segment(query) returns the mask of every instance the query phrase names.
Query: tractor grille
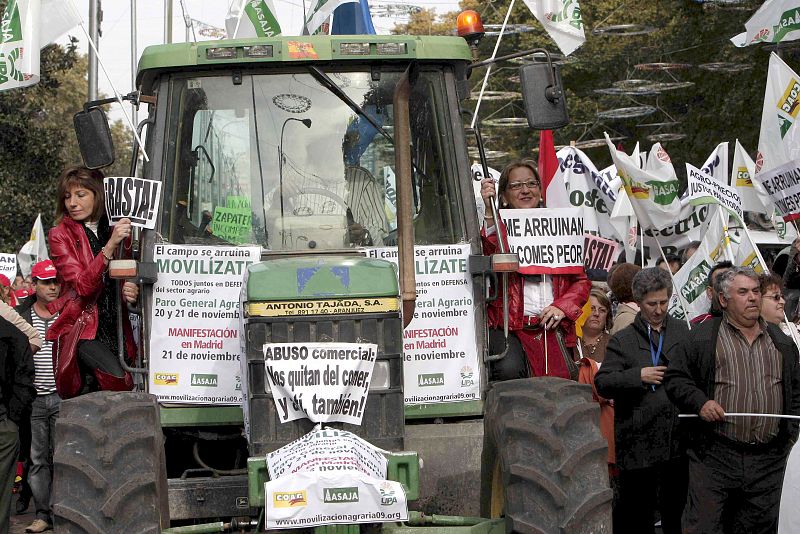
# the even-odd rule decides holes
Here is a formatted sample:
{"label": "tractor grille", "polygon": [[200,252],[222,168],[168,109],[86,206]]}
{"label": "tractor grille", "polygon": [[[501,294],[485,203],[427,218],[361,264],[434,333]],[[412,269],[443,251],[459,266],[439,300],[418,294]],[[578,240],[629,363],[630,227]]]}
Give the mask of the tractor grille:
{"label": "tractor grille", "polygon": [[378,347],[378,361],[388,361],[390,372],[390,389],[370,392],[361,426],[333,422],[330,426],[353,432],[376,446],[388,450],[403,450],[404,412],[402,385],[402,323],[398,313],[391,313],[303,317],[250,317],[246,322],[250,433],[250,452],[253,456],[266,454],[311,431],[313,423],[306,419],[281,423],[266,378],[262,348],[265,343],[324,342],[376,343]]}

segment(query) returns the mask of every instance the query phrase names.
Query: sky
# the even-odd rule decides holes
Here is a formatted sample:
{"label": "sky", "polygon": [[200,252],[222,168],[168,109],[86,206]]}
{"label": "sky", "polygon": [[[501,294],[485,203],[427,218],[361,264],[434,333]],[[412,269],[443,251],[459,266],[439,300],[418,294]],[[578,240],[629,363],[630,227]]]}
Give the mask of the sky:
{"label": "sky", "polygon": [[[111,84],[100,67],[98,76],[99,92],[113,96],[111,82],[122,95],[134,89],[131,74],[131,0],[100,0],[103,15],[99,48],[100,58],[109,74]],[[164,43],[164,17],[166,1],[173,1],[172,28],[172,42],[185,42],[186,32],[180,0],[137,0],[137,57],[146,46]],[[397,17],[397,13],[404,11],[410,4],[442,13],[459,10],[458,0],[370,0],[370,6],[375,11],[373,21],[378,33],[388,33]],[[224,20],[231,2],[240,0],[184,0],[184,4],[191,18],[215,27],[224,28]],[[274,0],[279,21],[287,35],[299,33],[303,17],[303,1],[308,8],[312,0]],[[89,0],[72,0],[80,13],[88,31]],[[81,29],[77,27],[67,34],[79,38],[79,49],[84,53],[88,52],[87,40]],[[109,113],[111,120],[122,119],[122,112],[116,107]],[[67,35],[56,41],[63,44],[67,42]],[[198,41],[209,39],[198,34]]]}

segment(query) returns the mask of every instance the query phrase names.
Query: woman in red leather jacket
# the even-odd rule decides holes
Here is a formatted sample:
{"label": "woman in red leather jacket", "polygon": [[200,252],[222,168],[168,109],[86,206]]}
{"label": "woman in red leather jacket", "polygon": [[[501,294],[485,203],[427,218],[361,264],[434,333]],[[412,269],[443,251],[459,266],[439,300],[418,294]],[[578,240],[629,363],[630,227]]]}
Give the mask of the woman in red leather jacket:
{"label": "woman in red leather jacket", "polygon": [[[119,245],[127,240],[131,233],[130,219],[122,219],[111,228],[104,208],[103,173],[75,165],[64,170],[58,179],[56,215],[57,224],[49,233],[50,255],[57,269],[62,296],[48,306],[51,312],[60,312],[57,319],[48,330],[46,339],[55,341],[70,331],[85,310],[85,323],[76,352],[78,365],[62,366],[65,373],[80,373],[84,391],[96,389],[120,391],[132,389],[133,383],[130,374],[124,371],[118,359],[116,281],[109,278],[106,271]],[[122,312],[126,356],[129,362],[133,360],[136,351],[127,310]],[[138,286],[126,281],[121,288],[122,302],[134,303],[138,297]],[[54,351],[62,343],[54,344]],[[96,379],[97,385],[88,383]]]}
{"label": "woman in red leather jacket", "polygon": [[[493,364],[491,377],[494,381],[535,376],[553,376],[571,378],[566,359],[573,360],[571,352],[577,341],[575,323],[589,297],[591,283],[584,273],[568,275],[524,275],[513,273],[508,276],[509,320],[509,350],[506,357]],[[541,183],[534,162],[524,160],[511,163],[501,173],[497,193],[501,208],[539,208],[541,201]],[[482,180],[481,194],[486,207],[485,224],[482,236],[484,254],[489,255],[498,251],[498,232],[492,215],[491,202],[495,194],[492,178]],[[490,331],[490,349],[494,354],[503,350],[503,311],[502,298],[489,303],[487,312]],[[545,340],[547,344],[547,358],[545,363]],[[505,239],[502,221],[500,227]]]}

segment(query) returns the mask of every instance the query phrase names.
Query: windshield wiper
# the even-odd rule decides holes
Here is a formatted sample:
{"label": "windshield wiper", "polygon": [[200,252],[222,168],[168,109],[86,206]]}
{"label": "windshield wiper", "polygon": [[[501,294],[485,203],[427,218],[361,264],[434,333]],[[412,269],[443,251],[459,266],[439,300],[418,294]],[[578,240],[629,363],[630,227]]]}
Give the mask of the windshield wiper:
{"label": "windshield wiper", "polygon": [[372,127],[376,129],[379,133],[394,146],[394,138],[387,132],[383,128],[374,118],[367,114],[365,110],[354,101],[326,74],[317,67],[313,66],[307,66],[309,72],[315,80],[345,103],[349,108],[369,122]]}

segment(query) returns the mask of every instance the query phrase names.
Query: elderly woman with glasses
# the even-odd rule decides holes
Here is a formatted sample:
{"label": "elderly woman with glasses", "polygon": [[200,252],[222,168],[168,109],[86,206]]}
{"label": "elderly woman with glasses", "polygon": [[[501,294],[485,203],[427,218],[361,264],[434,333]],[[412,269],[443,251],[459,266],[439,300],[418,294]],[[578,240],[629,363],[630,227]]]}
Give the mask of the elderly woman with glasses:
{"label": "elderly woman with glasses", "polygon": [[[576,345],[575,320],[582,315],[582,309],[589,297],[591,283],[584,274],[542,276],[511,273],[508,278],[508,288],[499,288],[509,292],[509,350],[506,357],[494,363],[491,374],[492,380],[503,380],[533,376],[556,376],[577,379],[577,367],[573,362],[572,350]],[[540,208],[542,198],[541,184],[535,162],[523,160],[508,164],[500,175],[497,194],[500,208],[510,209]],[[482,180],[481,193],[485,206],[485,224],[482,234],[483,250],[487,256],[498,251],[498,222],[501,228],[499,233],[505,237],[505,229],[500,221],[494,221],[491,203],[496,195],[492,178]],[[500,353],[504,348],[502,298],[488,304],[488,318],[490,329],[490,351]]]}
{"label": "elderly woman with glasses", "polygon": [[771,274],[765,274],[760,276],[761,298],[761,317],[765,322],[777,325],[788,336],[792,337],[796,344],[800,337],[796,323],[786,321],[785,308],[786,303],[782,288],[783,284],[783,279],[777,275]]}

